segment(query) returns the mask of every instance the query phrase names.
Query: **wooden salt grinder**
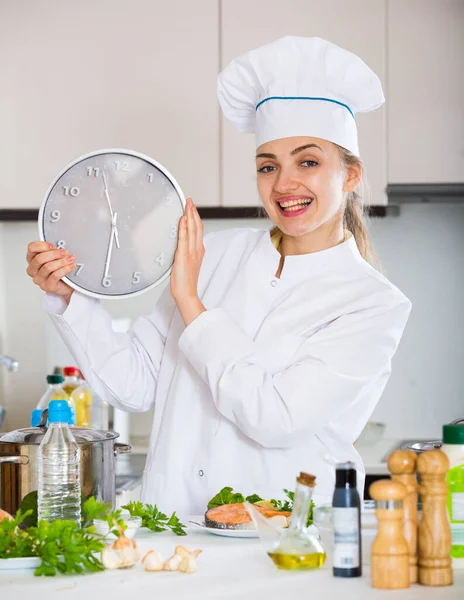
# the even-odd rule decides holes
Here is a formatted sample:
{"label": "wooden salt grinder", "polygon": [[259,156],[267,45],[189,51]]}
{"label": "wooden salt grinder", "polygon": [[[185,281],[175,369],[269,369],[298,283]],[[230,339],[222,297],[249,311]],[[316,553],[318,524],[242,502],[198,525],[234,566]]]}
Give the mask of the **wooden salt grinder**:
{"label": "wooden salt grinder", "polygon": [[378,534],[372,545],[371,554],[371,569],[372,587],[380,589],[400,589],[409,587],[410,583],[409,576],[409,563],[408,546],[403,533],[403,501],[407,494],[405,486],[397,481],[387,480],[375,481],[370,487],[369,493],[376,502],[376,514],[378,521]]}
{"label": "wooden salt grinder", "polygon": [[417,466],[421,479],[421,483],[419,489],[422,502],[422,517],[419,529],[419,541],[418,545],[419,567],[418,579],[421,584],[431,586],[440,586],[451,585],[453,581],[450,555],[451,551],[451,534],[446,505],[448,489],[445,479],[449,466],[448,457],[440,450],[430,450],[424,452],[418,457]]}
{"label": "wooden salt grinder", "polygon": [[417,560],[417,530],[418,526],[417,503],[417,492],[418,486],[416,476],[416,467],[417,457],[415,452],[410,450],[398,450],[391,453],[388,459],[388,468],[392,476],[392,480],[402,483],[405,486],[407,494],[404,500],[404,524],[403,531],[409,550],[409,573],[410,583],[417,583],[418,573]]}

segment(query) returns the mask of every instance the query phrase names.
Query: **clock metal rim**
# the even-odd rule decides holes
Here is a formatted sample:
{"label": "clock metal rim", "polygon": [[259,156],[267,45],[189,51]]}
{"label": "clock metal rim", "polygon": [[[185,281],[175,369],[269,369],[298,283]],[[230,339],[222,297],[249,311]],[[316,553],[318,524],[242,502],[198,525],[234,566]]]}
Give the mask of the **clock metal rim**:
{"label": "clock metal rim", "polygon": [[[49,186],[46,191],[39,210],[38,221],[39,237],[40,241],[47,241],[45,238],[43,224],[43,216],[49,195],[56,184],[65,173],[75,165],[84,160],[98,155],[115,153],[131,155],[146,161],[151,164],[166,176],[175,189],[180,199],[185,214],[186,199],[177,181],[167,169],[158,162],[147,155],[133,150],[121,148],[110,148],[106,149],[96,150],[85,154],[75,159],[62,169]],[[135,297],[143,294],[153,289],[165,281],[170,276],[172,269],[172,265],[161,278],[144,289],[124,294],[110,295],[103,293],[92,292],[74,283],[66,276],[61,280],[75,290],[87,296],[98,299],[119,300]]]}

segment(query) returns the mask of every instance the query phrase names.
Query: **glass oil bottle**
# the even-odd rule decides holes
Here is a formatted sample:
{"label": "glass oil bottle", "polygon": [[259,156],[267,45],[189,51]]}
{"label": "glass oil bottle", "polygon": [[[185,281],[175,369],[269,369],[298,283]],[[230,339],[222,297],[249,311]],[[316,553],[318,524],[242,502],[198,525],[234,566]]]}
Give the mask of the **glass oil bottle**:
{"label": "glass oil bottle", "polygon": [[269,555],[277,566],[282,569],[315,569],[321,567],[324,563],[326,554],[318,536],[311,532],[307,525],[312,495],[315,484],[315,476],[301,472],[297,479],[291,521],[288,529],[283,533],[277,546]]}

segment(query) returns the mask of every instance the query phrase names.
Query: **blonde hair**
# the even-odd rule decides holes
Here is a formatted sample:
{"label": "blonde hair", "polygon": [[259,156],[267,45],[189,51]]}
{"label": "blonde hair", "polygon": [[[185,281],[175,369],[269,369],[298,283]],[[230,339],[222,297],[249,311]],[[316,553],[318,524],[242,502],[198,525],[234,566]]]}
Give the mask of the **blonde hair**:
{"label": "blonde hair", "polygon": [[[368,194],[368,185],[363,175],[361,181],[355,190],[347,193],[343,209],[343,227],[345,232],[350,231],[354,237],[361,256],[376,269],[381,270],[379,261],[374,251],[367,229],[367,224],[368,216],[365,207],[365,201]],[[346,169],[353,167],[358,167],[363,174],[363,163],[361,159],[344,148],[335,144],[339,151],[341,160],[342,167]],[[275,225],[270,232],[272,239],[279,232],[279,228]],[[259,215],[268,217],[267,213],[263,206],[259,208]]]}
{"label": "blonde hair", "polygon": [[[365,201],[368,194],[368,185],[363,174],[362,179],[355,190],[347,193],[343,213],[343,227],[345,231],[350,231],[354,237],[361,256],[369,263],[376,268],[380,268],[379,261],[374,251],[367,229],[367,212],[365,208]],[[364,173],[363,163],[361,159],[344,148],[336,145],[339,151],[343,167],[346,169],[353,167],[357,167]]]}

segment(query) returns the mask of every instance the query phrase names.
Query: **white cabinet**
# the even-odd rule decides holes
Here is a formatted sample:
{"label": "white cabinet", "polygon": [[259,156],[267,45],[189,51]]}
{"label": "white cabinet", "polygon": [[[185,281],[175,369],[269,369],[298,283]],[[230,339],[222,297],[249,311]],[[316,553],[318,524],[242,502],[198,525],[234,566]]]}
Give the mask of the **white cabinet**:
{"label": "white cabinet", "polygon": [[[384,0],[327,0],[323,2],[315,0],[235,0],[224,0],[222,4],[221,27],[222,52],[221,61],[223,69],[235,56],[286,35],[312,36],[324,38],[357,54],[377,73],[381,80],[385,83],[386,6]],[[223,205],[228,206],[258,206],[260,202],[256,189],[255,156],[254,135],[239,134],[231,124],[223,118],[222,141],[222,174],[221,178]],[[371,205],[386,204],[385,188],[386,184],[386,131],[385,106],[375,111],[357,116],[361,154],[365,164],[367,178],[371,187]]]}
{"label": "white cabinet", "polygon": [[463,182],[464,176],[464,0],[388,0],[388,183],[436,183]]}
{"label": "white cabinet", "polygon": [[110,0],[71,2],[56,0],[37,0],[33,2],[5,2],[0,21],[0,54],[3,58],[0,103],[0,162],[2,175],[0,179],[0,208],[37,208],[49,183],[59,170],[76,157],[96,149],[114,147],[130,148],[148,154],[171,171],[186,195],[192,196],[198,205],[216,205],[219,201],[219,110],[216,94],[216,80],[218,69],[218,1],[210,1],[201,10],[198,3],[184,0]]}

